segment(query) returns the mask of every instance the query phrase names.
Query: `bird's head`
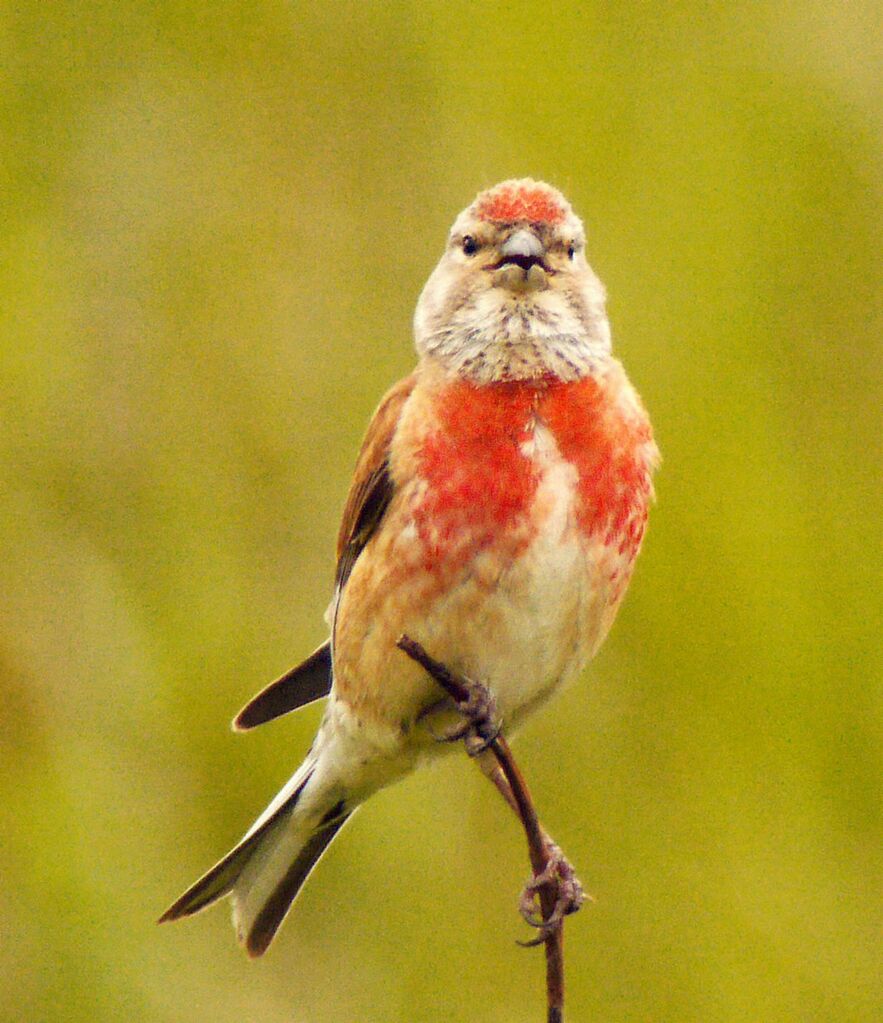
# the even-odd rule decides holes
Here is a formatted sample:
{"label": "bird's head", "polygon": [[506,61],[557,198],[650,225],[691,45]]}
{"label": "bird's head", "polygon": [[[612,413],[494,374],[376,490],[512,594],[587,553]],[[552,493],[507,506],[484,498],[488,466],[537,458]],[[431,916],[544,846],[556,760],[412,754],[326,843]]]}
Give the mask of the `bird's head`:
{"label": "bird's head", "polygon": [[440,361],[450,370],[481,383],[552,376],[573,380],[590,372],[594,364],[610,352],[610,336],[603,287],[586,260],[584,227],[562,194],[545,183],[524,179],[506,181],[480,194],[457,218],[450,233],[446,250],[422,292],[414,317],[417,351]]}

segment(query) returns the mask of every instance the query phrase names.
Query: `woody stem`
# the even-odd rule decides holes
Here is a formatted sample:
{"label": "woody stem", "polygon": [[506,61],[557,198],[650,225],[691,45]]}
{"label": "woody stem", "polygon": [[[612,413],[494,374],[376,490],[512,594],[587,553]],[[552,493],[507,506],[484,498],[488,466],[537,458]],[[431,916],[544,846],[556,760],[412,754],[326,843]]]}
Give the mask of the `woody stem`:
{"label": "woody stem", "polygon": [[[506,740],[500,733],[487,741],[487,748],[496,759],[503,774],[508,792],[498,784],[502,793],[512,805],[520,820],[525,833],[532,870],[535,877],[541,876],[550,863],[550,848],[542,830],[530,792]],[[563,1023],[564,981],[563,938],[563,921],[559,922],[544,933],[546,959],[547,1023]],[[458,705],[467,703],[471,695],[481,684],[453,672],[444,664],[431,657],[421,645],[404,634],[398,641],[397,646],[416,662],[420,664]],[[550,920],[555,910],[558,896],[557,884],[553,879],[539,888],[540,906],[544,920]]]}

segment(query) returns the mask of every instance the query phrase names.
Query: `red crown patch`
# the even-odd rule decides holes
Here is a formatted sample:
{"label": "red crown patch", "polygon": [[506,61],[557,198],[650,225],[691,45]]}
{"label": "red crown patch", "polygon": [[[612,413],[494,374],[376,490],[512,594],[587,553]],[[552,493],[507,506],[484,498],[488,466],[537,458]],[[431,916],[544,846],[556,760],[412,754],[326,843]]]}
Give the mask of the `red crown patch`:
{"label": "red crown patch", "polygon": [[498,186],[479,196],[476,206],[476,214],[480,219],[488,221],[504,221],[508,222],[524,220],[534,223],[559,223],[565,219],[566,211],[555,191],[547,186],[531,182],[523,184],[505,184]]}

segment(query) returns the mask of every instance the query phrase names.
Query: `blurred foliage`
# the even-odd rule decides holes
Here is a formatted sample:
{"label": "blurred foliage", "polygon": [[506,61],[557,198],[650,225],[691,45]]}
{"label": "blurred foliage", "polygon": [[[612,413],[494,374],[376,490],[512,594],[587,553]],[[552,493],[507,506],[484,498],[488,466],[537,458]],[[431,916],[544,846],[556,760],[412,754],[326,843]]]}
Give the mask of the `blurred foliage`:
{"label": "blurred foliage", "polygon": [[617,348],[652,412],[665,459],[653,523],[628,601],[608,645],[582,680],[526,728],[516,747],[545,817],[598,900],[568,926],[569,1003],[574,1021],[875,1021],[879,1019],[880,811],[881,127],[879,6],[872,3],[481,4],[421,2],[59,3],[0,7],[0,325],[0,700],[0,820],[3,854],[0,1020],[424,1021],[540,1019],[543,957],[516,949],[515,899],[528,869],[518,832],[467,758],[453,758],[372,800],[322,864],[267,959],[252,965],[236,948],[224,908],[175,927],[155,928],[156,915],[243,831],[307,749],[317,709],[240,739],[226,725],[242,701],[322,639],[336,524],[361,432],[383,389],[411,367],[410,313],[454,215],[482,186],[528,173],[561,186],[588,223],[591,260],[608,286]]}

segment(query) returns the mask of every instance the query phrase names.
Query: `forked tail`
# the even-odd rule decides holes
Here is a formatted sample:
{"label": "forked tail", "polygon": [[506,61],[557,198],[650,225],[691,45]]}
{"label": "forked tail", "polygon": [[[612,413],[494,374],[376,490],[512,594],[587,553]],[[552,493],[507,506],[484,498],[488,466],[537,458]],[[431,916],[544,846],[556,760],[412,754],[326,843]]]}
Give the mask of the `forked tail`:
{"label": "forked tail", "polygon": [[234,924],[239,938],[250,956],[259,956],[266,950],[304,882],[324,851],[352,812],[345,809],[343,801],[311,798],[310,784],[317,765],[314,755],[308,755],[304,763],[239,843],[165,911],[159,922],[178,919],[195,913],[228,894],[232,896]]}

